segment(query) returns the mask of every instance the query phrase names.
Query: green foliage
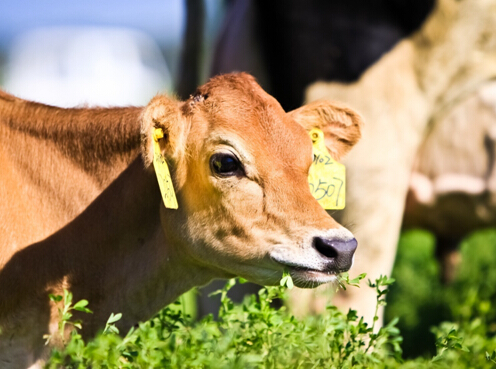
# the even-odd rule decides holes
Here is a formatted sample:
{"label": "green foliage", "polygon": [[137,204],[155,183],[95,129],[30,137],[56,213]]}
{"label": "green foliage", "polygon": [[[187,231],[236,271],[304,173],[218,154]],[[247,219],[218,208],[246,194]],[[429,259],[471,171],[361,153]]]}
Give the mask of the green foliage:
{"label": "green foliage", "polygon": [[[484,323],[496,324],[496,310],[494,305],[496,300],[496,229],[487,229],[473,234],[462,242],[460,250],[462,263],[458,269],[456,278],[447,295],[448,301],[451,307],[452,314],[455,318],[466,321],[470,320],[475,317],[480,317],[484,319]],[[496,333],[495,327],[492,327],[491,332],[492,334]]]}
{"label": "green foliage", "polygon": [[444,286],[440,283],[439,270],[434,255],[434,237],[427,232],[417,231],[405,232],[400,240],[398,254],[393,274],[398,282],[391,288],[386,311],[386,321],[399,316],[398,326],[404,338],[403,348],[409,358],[421,355],[427,357],[435,353],[435,364],[454,368],[494,368],[496,341],[496,311],[494,307],[496,299],[496,236],[496,230],[489,229],[474,233],[462,242],[460,250],[462,260],[454,280],[451,284]]}
{"label": "green foliage", "polygon": [[[181,309],[166,308],[148,322],[140,323],[138,329],[133,329],[124,337],[119,336],[113,324],[122,316],[112,314],[103,332],[90,342],[85,343],[76,329],[63,350],[54,350],[46,366],[50,368],[66,367],[71,368],[224,368],[359,368],[382,367],[384,362],[399,360],[401,354],[399,333],[394,321],[374,332],[352,309],[346,314],[329,305],[324,315],[298,319],[288,313],[285,307],[275,309],[271,304],[274,299],[285,298],[286,288],[293,285],[289,274],[285,274],[279,287],[267,287],[260,290],[257,296],[248,297],[242,304],[234,304],[227,296],[228,290],[235,284],[235,280],[229,280],[224,288],[214,293],[221,296],[221,305],[218,322],[209,316],[194,324],[188,323],[188,317],[184,317]],[[384,276],[370,284],[378,293],[378,304],[382,304],[384,295],[392,280]],[[350,282],[357,284],[364,275]],[[345,275],[344,281],[349,280]]]}
{"label": "green foliage", "polygon": [[[72,325],[73,327],[81,329],[81,321],[69,321],[72,317],[72,310],[81,311],[87,313],[92,313],[92,311],[85,306],[89,305],[87,300],[81,300],[72,306],[72,300],[73,296],[71,292],[64,290],[64,296],[49,294],[50,300],[56,303],[62,302],[62,307],[58,307],[59,320],[58,327],[58,334],[61,338],[61,342],[65,344],[65,337],[64,333],[67,325]],[[45,344],[49,344],[53,337],[52,335],[44,335]]]}
{"label": "green foliage", "polygon": [[442,321],[450,319],[449,308],[444,298],[444,288],[440,281],[440,269],[435,256],[435,239],[431,233],[423,231],[407,231],[402,234],[399,242],[397,255],[392,275],[398,282],[391,286],[385,313],[385,321],[389,321],[397,317],[400,318],[398,325],[404,339],[403,348],[407,358],[416,357],[420,355],[432,356],[436,353],[435,336],[429,329]]}
{"label": "green foliage", "polygon": [[351,280],[349,278],[349,272],[345,272],[338,276],[338,281],[339,287],[345,290],[347,289],[347,285],[357,287],[359,287],[359,282],[366,277],[365,273],[360,274],[359,276]]}
{"label": "green foliage", "polygon": [[282,287],[286,287],[291,290],[294,286],[292,278],[289,272],[285,271],[283,274],[283,276],[280,282],[280,286]]}

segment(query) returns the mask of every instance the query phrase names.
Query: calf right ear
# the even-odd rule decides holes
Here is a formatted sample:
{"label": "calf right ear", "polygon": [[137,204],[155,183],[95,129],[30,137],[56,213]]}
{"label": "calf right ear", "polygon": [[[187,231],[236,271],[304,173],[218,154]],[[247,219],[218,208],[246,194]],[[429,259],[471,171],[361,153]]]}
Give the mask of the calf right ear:
{"label": "calf right ear", "polygon": [[314,101],[288,113],[293,119],[304,127],[308,131],[314,128],[320,129],[324,132],[325,143],[327,148],[334,159],[339,161],[356,144],[361,137],[361,130],[364,122],[358,113],[342,104],[325,100]]}
{"label": "calf right ear", "polygon": [[182,115],[180,109],[180,102],[163,95],[158,95],[151,100],[142,113],[141,122],[141,148],[146,167],[152,165],[154,154],[154,135],[157,129],[161,129],[164,137],[159,140],[159,144],[162,155],[169,161],[175,162],[177,160],[185,134],[184,129],[184,124],[182,124]]}

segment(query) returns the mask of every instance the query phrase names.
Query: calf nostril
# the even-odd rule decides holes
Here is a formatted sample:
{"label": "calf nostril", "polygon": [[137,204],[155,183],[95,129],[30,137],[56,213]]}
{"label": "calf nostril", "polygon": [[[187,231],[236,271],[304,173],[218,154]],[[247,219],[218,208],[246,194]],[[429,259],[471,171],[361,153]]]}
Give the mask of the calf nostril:
{"label": "calf nostril", "polygon": [[338,252],[334,246],[332,241],[327,239],[323,239],[319,237],[315,237],[314,240],[313,245],[318,252],[328,258],[337,258],[338,254]]}
{"label": "calf nostril", "polygon": [[340,256],[352,256],[357,247],[357,242],[355,238],[349,240],[343,241],[345,240],[328,239],[319,237],[315,237],[313,243],[314,248],[321,254],[328,258],[336,259]]}

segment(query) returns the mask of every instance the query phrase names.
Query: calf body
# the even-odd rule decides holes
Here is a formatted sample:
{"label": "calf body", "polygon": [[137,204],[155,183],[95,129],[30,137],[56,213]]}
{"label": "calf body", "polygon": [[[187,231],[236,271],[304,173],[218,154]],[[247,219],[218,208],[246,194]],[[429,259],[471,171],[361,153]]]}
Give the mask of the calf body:
{"label": "calf body", "polygon": [[25,101],[0,91],[0,190],[2,198],[0,202],[0,269],[14,253],[27,245],[41,240],[59,229],[83,211],[90,202],[120,174],[138,156],[140,144],[140,132],[139,117],[143,108],[113,108],[109,109],[97,108],[92,109],[84,108],[66,109]]}
{"label": "calf body", "polygon": [[[125,331],[139,321],[149,318],[162,307],[193,286],[204,284],[212,279],[240,276],[260,284],[276,284],[287,269],[298,287],[313,287],[334,280],[336,274],[350,268],[356,243],[352,234],[334,221],[311,195],[307,179],[308,171],[313,160],[312,145],[307,130],[317,127],[323,130],[328,148],[338,158],[346,153],[360,137],[361,119],[350,109],[327,102],[318,102],[287,113],[246,74],[218,76],[203,86],[187,102],[178,102],[159,95],[143,110],[140,118],[142,142],[140,156],[74,220],[44,240],[20,249],[8,260],[0,272],[0,364],[4,367],[27,367],[44,355],[43,334],[55,332],[57,325],[57,311],[48,298],[48,293],[60,294],[64,288],[73,292],[75,300],[88,299],[94,314],[82,316],[84,336],[92,335],[103,326],[111,312],[123,312],[120,328]],[[158,141],[159,149],[169,165],[179,205],[177,210],[167,208],[163,205],[152,163],[154,152],[153,132],[157,129],[164,131],[164,137]]]}

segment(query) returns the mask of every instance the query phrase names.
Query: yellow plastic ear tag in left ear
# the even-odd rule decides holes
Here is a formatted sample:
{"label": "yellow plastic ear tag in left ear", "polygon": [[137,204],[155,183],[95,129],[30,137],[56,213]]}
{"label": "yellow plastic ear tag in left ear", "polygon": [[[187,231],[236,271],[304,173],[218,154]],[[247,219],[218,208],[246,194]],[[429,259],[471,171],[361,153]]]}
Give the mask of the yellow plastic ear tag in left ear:
{"label": "yellow plastic ear tag in left ear", "polygon": [[164,157],[161,153],[160,146],[158,140],[164,137],[163,130],[160,128],[156,128],[153,135],[154,143],[154,157],[153,162],[157,178],[164,203],[166,208],[177,209],[178,205],[173,186],[172,180],[169,169]]}
{"label": "yellow plastic ear tag in left ear", "polygon": [[343,209],[345,206],[345,166],[335,161],[329,153],[325,145],[324,136],[323,132],[319,129],[312,129],[309,133],[313,143],[313,148],[314,160],[310,168],[309,174],[308,178],[312,195],[316,198],[323,208],[328,210],[335,209]]}

